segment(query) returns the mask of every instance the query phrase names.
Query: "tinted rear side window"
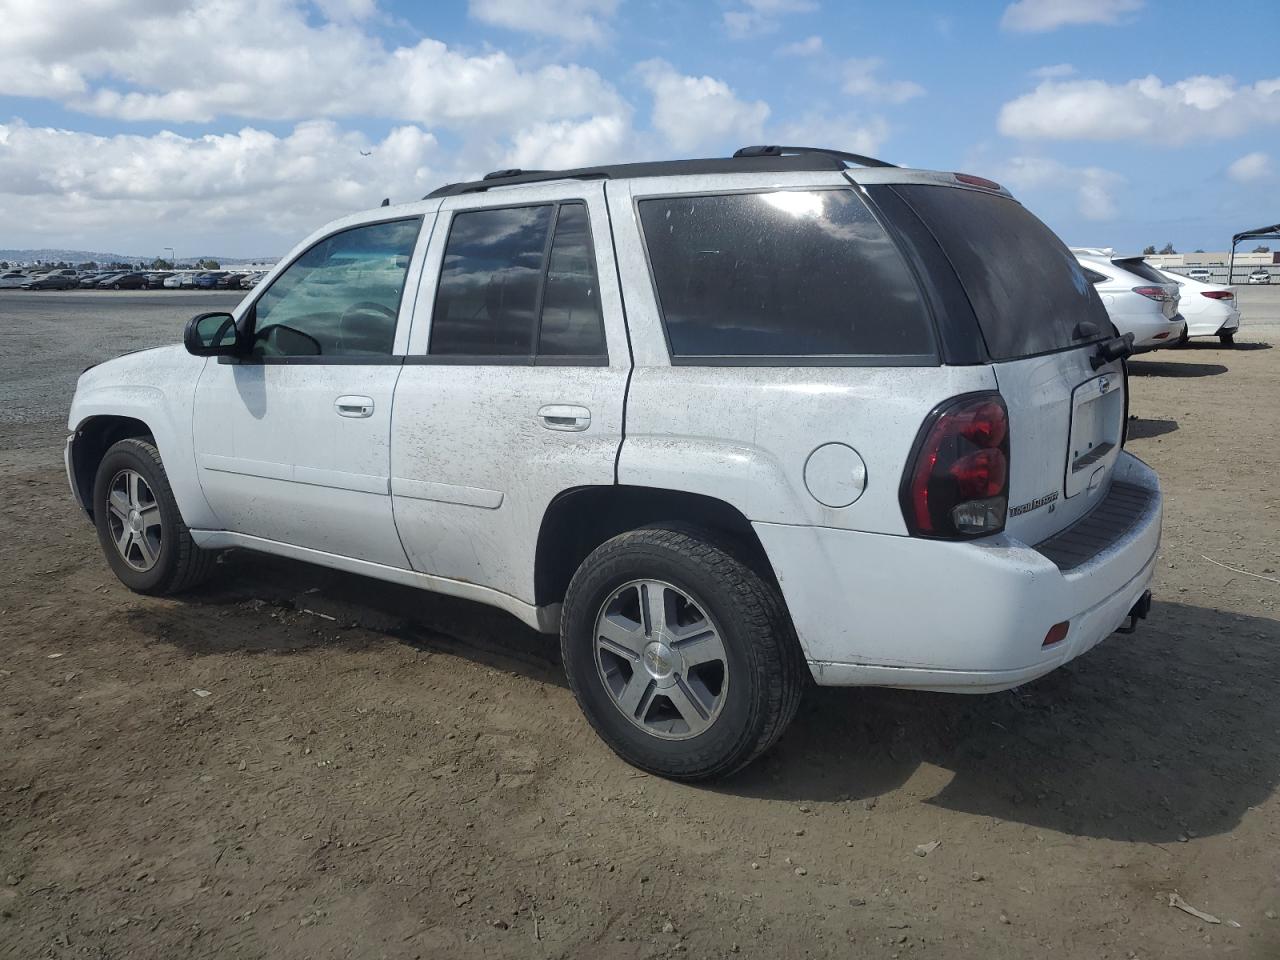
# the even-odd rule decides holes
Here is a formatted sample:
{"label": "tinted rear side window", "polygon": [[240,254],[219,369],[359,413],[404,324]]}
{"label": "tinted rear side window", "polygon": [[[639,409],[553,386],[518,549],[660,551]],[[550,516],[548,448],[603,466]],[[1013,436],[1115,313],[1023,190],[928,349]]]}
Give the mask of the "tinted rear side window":
{"label": "tinted rear side window", "polygon": [[537,303],[547,239],[555,209],[553,205],[463,211],[453,216],[433,312],[429,353],[435,355],[514,356],[531,354]]}
{"label": "tinted rear side window", "polygon": [[1089,341],[1075,339],[1078,323],[1089,320],[1099,332],[1111,329],[1105,309],[1077,260],[1051,230],[1017,202],[1001,195],[974,190],[932,185],[906,185],[894,187],[931,230],[954,267],[976,313],[988,351],[993,360],[1015,359],[1077,346]]}
{"label": "tinted rear side window", "polygon": [[638,206],[672,358],[809,357],[813,358],[923,356],[934,354],[930,320],[914,280],[896,247],[862,201],[851,190],[835,189],[708,196],[688,196],[640,200]]}

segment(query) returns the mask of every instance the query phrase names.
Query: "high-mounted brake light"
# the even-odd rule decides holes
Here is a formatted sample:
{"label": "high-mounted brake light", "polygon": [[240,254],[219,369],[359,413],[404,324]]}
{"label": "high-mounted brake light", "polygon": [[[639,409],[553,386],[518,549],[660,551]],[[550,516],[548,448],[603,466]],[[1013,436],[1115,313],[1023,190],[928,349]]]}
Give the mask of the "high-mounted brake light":
{"label": "high-mounted brake light", "polygon": [[1162,302],[1168,299],[1168,293],[1163,287],[1157,286],[1136,286],[1131,291],[1154,301]]}
{"label": "high-mounted brake light", "polygon": [[991,180],[973,175],[961,173],[954,173],[953,176],[956,181],[967,185],[997,191],[1002,190],[1001,185]]}
{"label": "high-mounted brake light", "polygon": [[1229,291],[1201,291],[1201,295],[1207,298],[1215,300],[1230,300],[1234,299],[1233,293]]}
{"label": "high-mounted brake light", "polygon": [[1009,432],[1007,408],[997,392],[964,395],[942,404],[929,415],[921,429],[899,495],[907,526],[914,536],[961,539],[992,534],[1003,529],[1007,513],[1009,465]]}

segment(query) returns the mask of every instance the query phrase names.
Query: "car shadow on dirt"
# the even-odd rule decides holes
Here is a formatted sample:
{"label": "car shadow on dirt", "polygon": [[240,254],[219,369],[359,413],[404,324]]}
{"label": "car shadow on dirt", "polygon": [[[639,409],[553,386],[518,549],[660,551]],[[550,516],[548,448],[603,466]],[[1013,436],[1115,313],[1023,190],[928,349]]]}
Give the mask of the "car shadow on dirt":
{"label": "car shadow on dirt", "polygon": [[245,551],[228,551],[217,576],[209,585],[182,596],[181,603],[208,608],[205,615],[176,620],[162,609],[135,607],[126,614],[132,626],[198,657],[235,651],[251,654],[298,655],[337,643],[353,647],[365,647],[392,639],[420,650],[453,655],[568,689],[561,665],[558,637],[538,633],[505,612],[489,606],[296,561]]}
{"label": "car shadow on dirt", "polygon": [[1220,375],[1228,372],[1228,367],[1222,364],[1183,362],[1166,362],[1134,359],[1128,362],[1129,375],[1136,377],[1155,376],[1181,378],[1196,378]]}
{"label": "car shadow on dirt", "polygon": [[1272,349],[1272,344],[1259,341],[1237,342],[1233,344],[1223,344],[1216,340],[1202,339],[1196,339],[1187,342],[1176,348],[1180,350],[1189,351],[1203,350],[1224,351],[1228,352],[1235,351],[1255,351]]}
{"label": "car shadow on dirt", "polygon": [[1134,416],[1128,422],[1128,440],[1147,439],[1163,436],[1179,429],[1178,421],[1171,419],[1148,419]]}
{"label": "car shadow on dirt", "polygon": [[[1267,799],[1280,783],[1280,755],[1273,742],[1280,723],[1280,623],[1188,605],[1158,602],[1136,635],[1114,635],[1085,656],[1018,690],[975,696],[866,688],[810,688],[794,723],[776,747],[742,773],[700,789],[764,799],[873,805],[929,765],[951,775],[945,787],[922,801],[945,808],[1087,836],[1158,843],[1230,831],[1248,808]],[[162,608],[137,608],[127,613],[132,625],[195,656],[237,651],[267,655],[308,655],[335,643],[363,648],[392,641],[477,662],[542,683],[566,687],[555,637],[537,633],[503,612],[483,605],[264,555],[235,552],[215,583],[181,601],[206,607],[208,615],[175,619]]]}
{"label": "car shadow on dirt", "polygon": [[813,689],[788,733],[763,761],[713,789],[774,799],[875,803],[878,797],[905,784],[926,764],[951,772],[951,780],[925,802],[958,811],[1098,838],[1161,843],[1231,831],[1249,808],[1269,798],[1280,782],[1280,754],[1273,739],[1280,728],[1280,700],[1273,695],[1280,678],[1280,623],[1181,604],[1156,603],[1151,618],[1133,635],[1114,635],[1086,655],[1018,691],[976,696],[870,689]]}

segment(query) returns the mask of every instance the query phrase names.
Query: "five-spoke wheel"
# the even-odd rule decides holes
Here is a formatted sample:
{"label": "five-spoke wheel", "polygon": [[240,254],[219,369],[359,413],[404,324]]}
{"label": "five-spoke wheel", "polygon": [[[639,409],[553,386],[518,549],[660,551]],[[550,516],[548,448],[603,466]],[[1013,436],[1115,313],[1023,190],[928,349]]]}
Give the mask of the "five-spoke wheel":
{"label": "five-spoke wheel", "polygon": [[162,547],[163,527],[160,508],[153,492],[143,477],[134,469],[124,469],[115,474],[110,483],[107,504],[112,541],[121,558],[134,569],[143,572],[152,569],[157,561]]}
{"label": "five-spoke wheel", "polygon": [[698,735],[715,721],[725,701],[729,681],[728,660],[718,627],[707,615],[703,607],[674,585],[654,579],[627,583],[614,592],[599,611],[596,628],[596,657],[599,676],[622,714],[655,737],[677,739]]}
{"label": "five-spoke wheel", "polygon": [[579,566],[565,597],[561,623],[562,656],[573,692],[593,728],[620,757],[649,772],[689,780],[723,776],[746,764],[774,743],[794,716],[808,670],[778,589],[743,549],[711,531],[675,524],[643,527],[618,535],[595,549]]}

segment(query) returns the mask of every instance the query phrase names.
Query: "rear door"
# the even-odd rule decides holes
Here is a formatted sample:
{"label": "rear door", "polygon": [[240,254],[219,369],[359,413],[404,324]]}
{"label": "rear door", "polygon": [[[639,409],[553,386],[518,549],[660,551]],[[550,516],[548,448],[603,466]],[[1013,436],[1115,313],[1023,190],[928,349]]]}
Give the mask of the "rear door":
{"label": "rear door", "polygon": [[602,184],[572,181],[521,190],[517,201],[501,190],[445,199],[427,256],[408,352],[396,392],[391,434],[391,490],[397,528],[413,570],[488,587],[533,605],[536,601],[533,578],[535,546],[544,511],[557,494],[573,487],[614,484],[628,372],[631,366]]}
{"label": "rear door", "polygon": [[1110,489],[1110,475],[1121,448],[1126,387],[1120,362],[1092,366],[1098,342],[1111,334],[1106,311],[1075,257],[1044,224],[1008,195],[992,191],[930,184],[912,184],[893,187],[932,232],[956,273],[973,308],[1001,392],[1008,407],[1010,427],[1010,488],[1007,533],[1026,543],[1038,543],[1082,516]]}

